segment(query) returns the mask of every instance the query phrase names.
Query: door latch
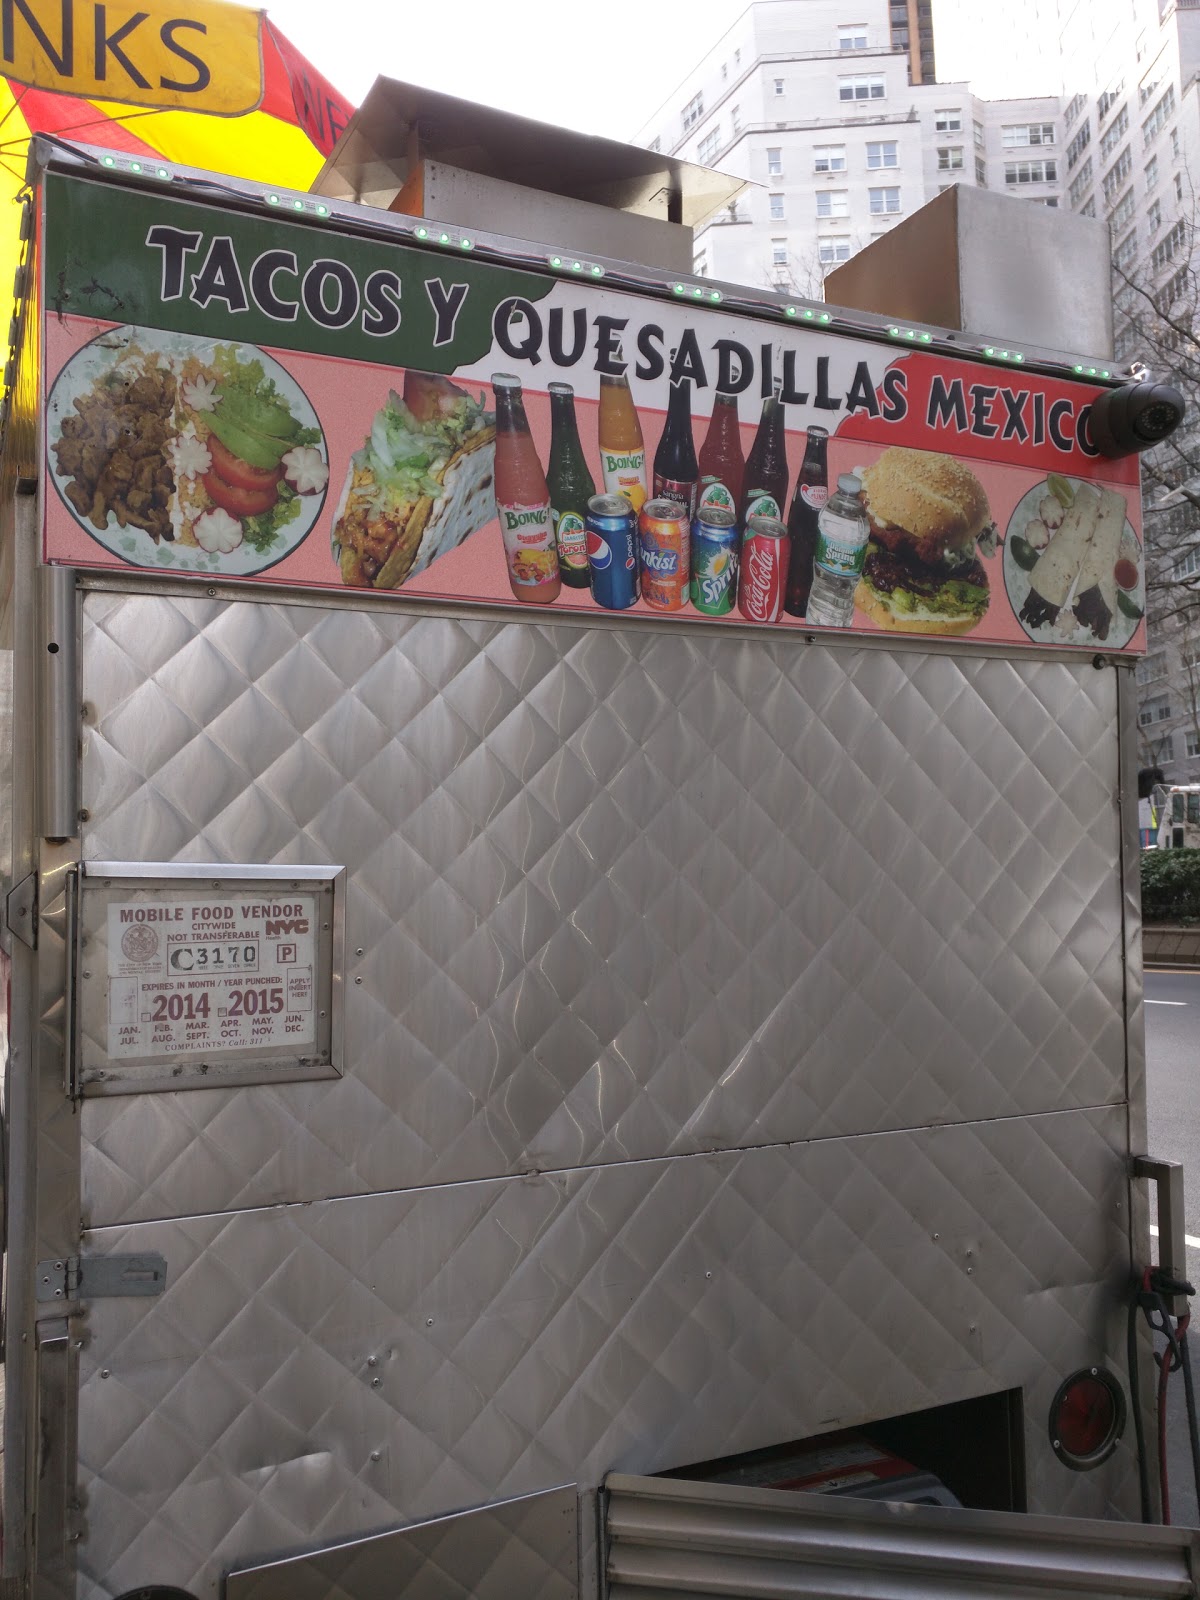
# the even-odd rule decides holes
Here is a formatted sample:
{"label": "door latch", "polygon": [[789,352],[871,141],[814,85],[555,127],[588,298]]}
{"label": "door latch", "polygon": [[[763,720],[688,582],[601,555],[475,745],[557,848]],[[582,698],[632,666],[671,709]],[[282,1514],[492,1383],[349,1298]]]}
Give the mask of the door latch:
{"label": "door latch", "polygon": [[101,1298],[160,1295],[165,1289],[167,1270],[165,1258],[156,1252],[136,1255],[66,1256],[38,1263],[36,1271],[36,1298],[39,1302],[85,1300]]}

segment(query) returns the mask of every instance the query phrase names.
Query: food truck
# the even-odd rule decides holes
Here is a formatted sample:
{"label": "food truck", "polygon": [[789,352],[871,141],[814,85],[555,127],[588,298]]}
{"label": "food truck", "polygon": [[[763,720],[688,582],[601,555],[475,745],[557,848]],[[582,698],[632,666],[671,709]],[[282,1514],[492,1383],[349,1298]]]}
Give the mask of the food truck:
{"label": "food truck", "polygon": [[[34,147],[2,457],[4,644],[12,671],[6,917],[4,1593],[103,1599],[858,1594],[864,1572],[893,1594],[1195,1594],[1193,1533],[1141,1522],[1136,1437],[1153,1372],[1146,1333],[1128,1369],[1130,1278],[1151,1264],[1147,1179],[1160,1181],[1158,1258],[1182,1279],[1178,1174],[1145,1161],[1133,667],[1146,639],[1137,455],[1101,455],[1088,420],[1124,377],[1097,357],[797,299],[581,247],[583,199],[545,245],[323,190],[302,196],[44,140]],[[793,559],[815,523],[811,559],[834,623],[788,610]]]}

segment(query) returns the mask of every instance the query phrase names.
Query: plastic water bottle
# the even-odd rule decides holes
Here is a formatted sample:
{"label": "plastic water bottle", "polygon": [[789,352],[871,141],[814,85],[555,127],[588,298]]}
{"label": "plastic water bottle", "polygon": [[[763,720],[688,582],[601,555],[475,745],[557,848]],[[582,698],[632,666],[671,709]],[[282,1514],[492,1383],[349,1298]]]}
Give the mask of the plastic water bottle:
{"label": "plastic water bottle", "polygon": [[869,528],[867,513],[859,498],[862,485],[858,475],[848,473],[839,475],[837,489],[819,513],[814,575],[806,613],[807,621],[824,626],[845,627],[852,623],[855,592],[866,557]]}

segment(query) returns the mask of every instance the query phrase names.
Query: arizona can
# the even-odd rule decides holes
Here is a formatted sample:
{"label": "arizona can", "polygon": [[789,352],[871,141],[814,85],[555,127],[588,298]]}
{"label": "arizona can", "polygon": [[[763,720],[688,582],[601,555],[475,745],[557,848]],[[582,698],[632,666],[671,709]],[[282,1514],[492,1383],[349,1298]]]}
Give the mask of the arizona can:
{"label": "arizona can", "polygon": [[607,609],[619,610],[631,607],[638,599],[637,515],[625,495],[595,495],[589,500],[585,522],[590,585],[595,604]]}
{"label": "arizona can", "polygon": [[738,610],[747,620],[763,623],[776,623],[781,617],[788,570],[789,541],[786,527],[780,519],[766,516],[754,516],[749,519],[741,546],[738,580]]}
{"label": "arizona can", "polygon": [[733,607],[737,583],[738,545],[736,517],[733,512],[714,507],[696,518],[691,531],[691,599],[695,608],[703,614],[717,616],[729,614]]}
{"label": "arizona can", "polygon": [[688,603],[690,579],[690,527],[686,508],[673,500],[659,498],[647,502],[639,513],[639,554],[641,594],[647,606],[663,611],[679,611]]}

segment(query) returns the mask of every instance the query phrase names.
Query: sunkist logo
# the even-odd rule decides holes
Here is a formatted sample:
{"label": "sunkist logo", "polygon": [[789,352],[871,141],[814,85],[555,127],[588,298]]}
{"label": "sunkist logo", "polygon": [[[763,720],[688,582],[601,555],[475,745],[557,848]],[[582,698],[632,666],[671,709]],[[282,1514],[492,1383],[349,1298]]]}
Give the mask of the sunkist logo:
{"label": "sunkist logo", "polygon": [[[0,50],[5,74],[27,84],[83,96],[162,106],[185,104],[192,109],[235,115],[255,109],[262,97],[257,12],[195,0],[185,7],[148,0],[144,7],[85,0],[0,0]],[[213,64],[221,65],[215,82]]]}

